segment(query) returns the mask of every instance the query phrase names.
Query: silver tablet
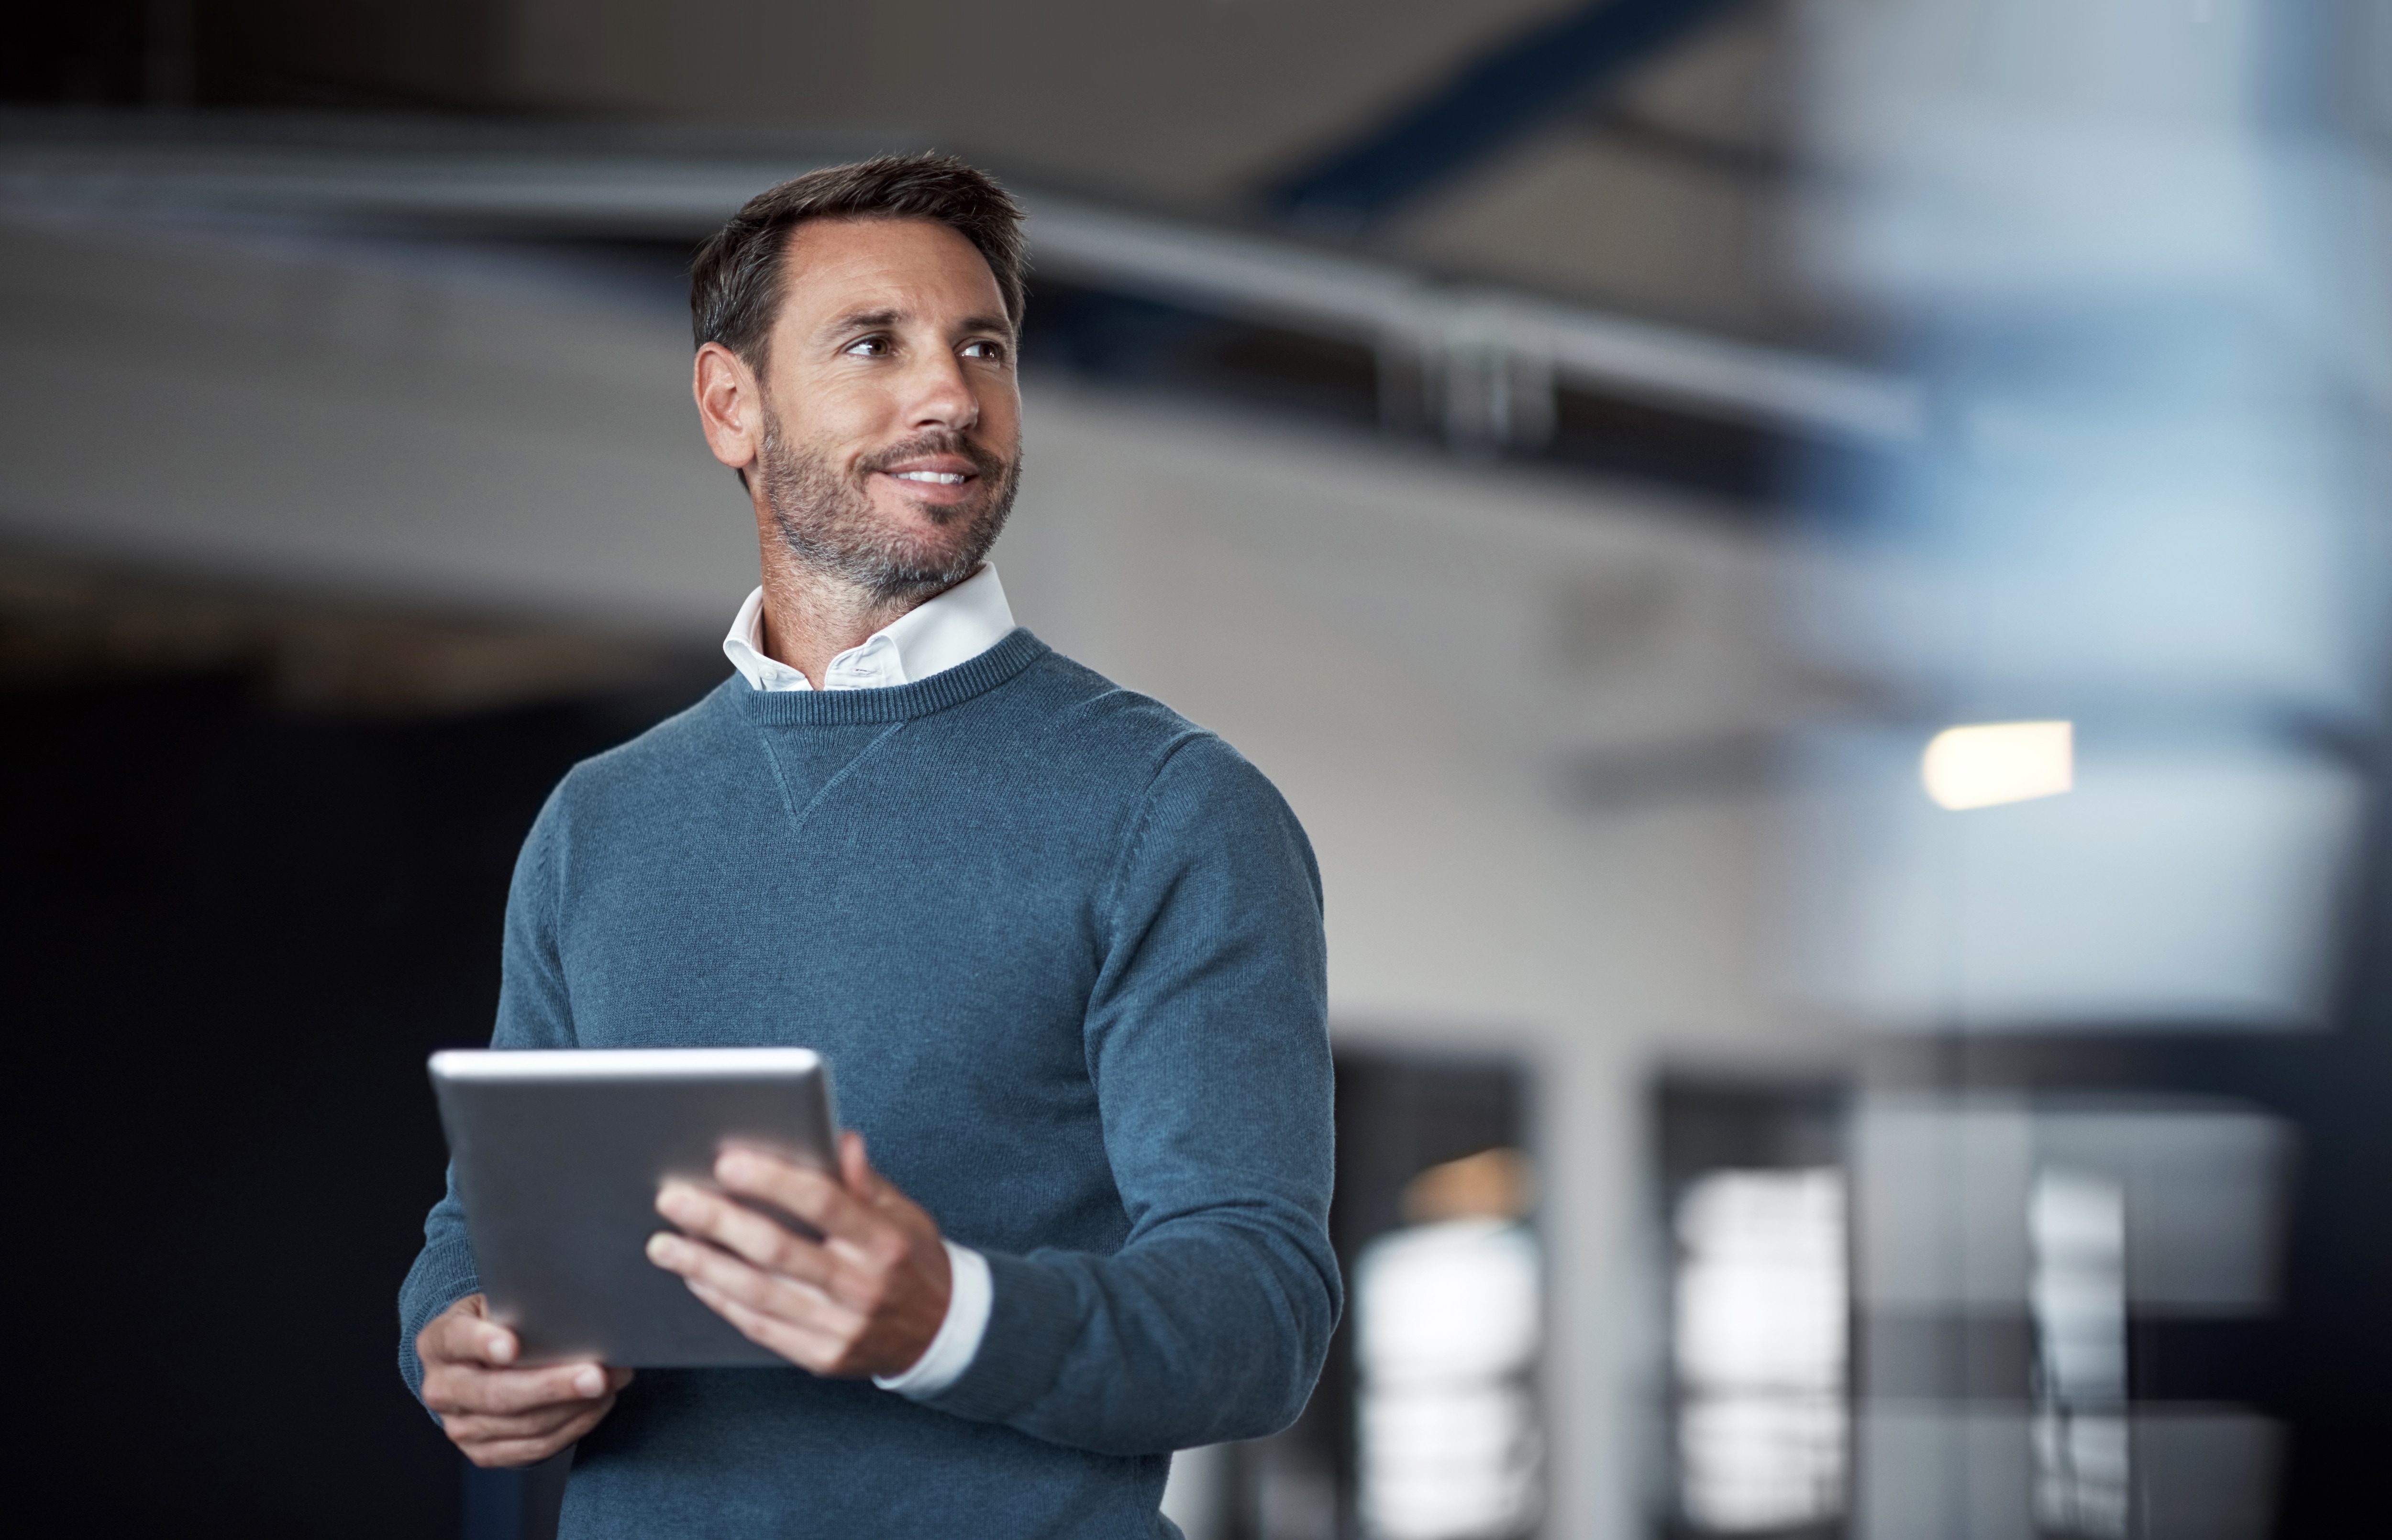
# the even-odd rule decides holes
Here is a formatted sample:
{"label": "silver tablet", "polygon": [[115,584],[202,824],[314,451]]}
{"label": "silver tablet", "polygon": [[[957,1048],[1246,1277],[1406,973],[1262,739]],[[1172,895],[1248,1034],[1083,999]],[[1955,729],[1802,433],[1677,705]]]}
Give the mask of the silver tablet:
{"label": "silver tablet", "polygon": [[526,1364],[590,1356],[615,1365],[646,1367],[779,1364],[785,1361],[745,1338],[645,1256],[645,1243],[665,1223],[653,1207],[660,1184],[670,1175],[707,1184],[720,1151],[734,1144],[766,1148],[818,1169],[835,1170],[835,1119],[826,1063],[810,1049],[751,1048],[554,1051],[447,1051],[431,1055],[430,1068],[468,1223],[474,1261],[494,1317],[518,1332]]}

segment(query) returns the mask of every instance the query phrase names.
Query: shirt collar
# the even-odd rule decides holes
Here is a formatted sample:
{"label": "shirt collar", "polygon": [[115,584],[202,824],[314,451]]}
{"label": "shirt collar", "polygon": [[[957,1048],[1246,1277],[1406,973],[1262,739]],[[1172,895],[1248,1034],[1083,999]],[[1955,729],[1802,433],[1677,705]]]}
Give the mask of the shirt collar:
{"label": "shirt collar", "polygon": [[[824,689],[888,688],[916,681],[978,657],[1010,633],[1015,623],[994,567],[984,563],[973,576],[911,610],[856,646],[836,655],[825,671]],[[723,653],[754,690],[800,691],[813,688],[801,672],[766,655],[762,649],[761,622],[763,589],[759,586],[740,607],[723,641]]]}

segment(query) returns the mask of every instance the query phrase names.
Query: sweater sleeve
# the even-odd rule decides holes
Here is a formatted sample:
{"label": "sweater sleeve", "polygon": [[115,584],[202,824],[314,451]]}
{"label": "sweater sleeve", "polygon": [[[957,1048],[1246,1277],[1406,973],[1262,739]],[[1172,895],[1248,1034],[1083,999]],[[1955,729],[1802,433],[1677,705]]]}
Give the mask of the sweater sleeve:
{"label": "sweater sleeve", "polygon": [[1002,1423],[1051,1442],[1107,1454],[1142,1455],[1272,1433],[1294,1420],[1313,1390],[1342,1307],[1342,1285],[1326,1228],[1332,1173],[1332,1077],[1327,1034],[1325,944],[1319,869],[1294,816],[1263,776],[1216,737],[1186,739],[1157,775],[1125,838],[1104,917],[1104,956],[1086,1017],[1085,1041],[1113,1176],[1132,1229],[1112,1256],[1040,1249],[1021,1257],[990,1253],[994,1301],[980,1352],[959,1380],[927,1403],[966,1418]]}
{"label": "sweater sleeve", "polygon": [[[543,808],[517,859],[511,884],[503,931],[500,996],[491,1046],[505,1048],[568,1047],[574,1043],[572,1019],[559,957],[556,929],[557,856],[565,788],[561,785]],[[452,1167],[448,1174],[446,1194],[426,1216],[425,1243],[399,1289],[399,1367],[410,1390],[421,1397],[423,1370],[414,1342],[422,1327],[457,1301],[481,1289]]]}

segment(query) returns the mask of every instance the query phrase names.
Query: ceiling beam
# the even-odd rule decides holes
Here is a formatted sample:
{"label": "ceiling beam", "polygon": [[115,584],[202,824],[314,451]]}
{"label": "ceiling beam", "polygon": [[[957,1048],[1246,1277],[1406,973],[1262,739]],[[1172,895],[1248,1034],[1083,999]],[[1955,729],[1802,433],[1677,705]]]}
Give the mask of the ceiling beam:
{"label": "ceiling beam", "polygon": [[1744,0],[1596,0],[1530,27],[1461,66],[1436,87],[1269,189],[1266,197],[1274,213],[1308,229],[1355,233],[1536,129],[1583,106],[1635,69]]}
{"label": "ceiling beam", "polygon": [[[760,188],[838,157],[834,153],[710,154],[553,136],[514,145],[415,125],[395,144],[331,123],[299,133],[294,120],[254,132],[178,132],[175,122],[128,117],[96,134],[88,122],[0,117],[0,220],[151,223],[232,216],[333,219],[369,229],[445,230],[463,234],[700,240]],[[1845,361],[1774,349],[1494,287],[1439,283],[1412,271],[1296,241],[1159,218],[1072,199],[1022,193],[1037,274],[1430,358],[1495,355],[1527,359],[1555,377],[1634,399],[1824,438],[1888,446],[1910,443],[1920,429],[1921,405],[1916,382]]]}

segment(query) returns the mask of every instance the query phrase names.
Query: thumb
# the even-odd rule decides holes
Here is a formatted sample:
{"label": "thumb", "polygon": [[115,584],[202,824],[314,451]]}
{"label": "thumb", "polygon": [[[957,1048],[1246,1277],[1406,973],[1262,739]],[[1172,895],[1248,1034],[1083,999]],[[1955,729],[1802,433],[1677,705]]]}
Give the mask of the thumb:
{"label": "thumb", "polygon": [[870,1197],[875,1186],[874,1175],[867,1158],[864,1137],[860,1132],[849,1129],[840,1135],[839,1158],[842,1184],[855,1196]]}

